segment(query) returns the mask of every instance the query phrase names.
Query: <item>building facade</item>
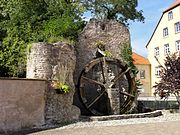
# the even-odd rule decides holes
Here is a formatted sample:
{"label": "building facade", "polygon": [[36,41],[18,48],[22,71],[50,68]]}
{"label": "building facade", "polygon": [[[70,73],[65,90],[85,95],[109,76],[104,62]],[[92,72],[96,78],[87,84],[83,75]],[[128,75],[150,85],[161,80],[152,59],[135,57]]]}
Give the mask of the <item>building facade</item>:
{"label": "building facade", "polygon": [[[155,82],[158,82],[160,79],[159,75],[161,70],[161,66],[159,65],[164,65],[164,60],[168,54],[169,55],[170,55],[176,52],[180,52],[180,0],[176,0],[169,8],[164,11],[153,33],[149,41],[146,46],[148,50],[148,60],[150,61],[151,65],[151,87],[155,86]],[[152,89],[152,93],[154,93],[154,90]]]}
{"label": "building facade", "polygon": [[135,66],[136,66],[139,71],[136,77],[137,80],[141,80],[140,81],[142,85],[142,87],[141,85],[139,89],[140,91],[140,95],[138,96],[143,97],[147,97],[152,95],[151,90],[151,67],[150,63],[148,59],[143,57],[138,54],[133,52],[132,57],[134,61],[133,62]]}

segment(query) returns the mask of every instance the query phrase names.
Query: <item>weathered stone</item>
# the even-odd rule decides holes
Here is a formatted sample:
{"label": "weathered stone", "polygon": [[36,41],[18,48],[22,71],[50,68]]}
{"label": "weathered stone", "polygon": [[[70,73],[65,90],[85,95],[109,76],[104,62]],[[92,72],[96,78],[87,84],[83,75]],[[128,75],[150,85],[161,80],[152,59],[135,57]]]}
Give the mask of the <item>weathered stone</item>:
{"label": "weathered stone", "polygon": [[115,120],[127,119],[134,118],[144,118],[149,117],[149,118],[153,117],[157,117],[162,115],[162,112],[158,110],[156,111],[147,113],[135,114],[131,114],[121,115],[117,115],[103,116],[92,116],[88,118],[90,121],[100,121]]}
{"label": "weathered stone", "polygon": [[[96,57],[97,46],[96,43],[100,41],[104,42],[105,48],[105,49],[109,51],[113,56],[114,58],[122,60],[122,59],[120,55],[122,51],[122,50],[130,41],[130,35],[128,30],[127,27],[120,23],[116,21],[112,20],[106,20],[100,21],[95,19],[91,19],[84,29],[82,33],[80,34],[77,42],[75,47],[76,51],[77,60],[76,63],[76,67],[74,76],[74,80],[76,84],[81,73],[86,64]],[[108,94],[110,98],[112,94],[114,98],[111,98],[112,102],[113,102],[117,103],[112,106],[112,110],[114,114],[118,114],[119,113],[120,99],[115,101],[112,100],[117,99],[121,96],[120,95],[115,93],[116,92],[109,93]],[[85,108],[84,110],[83,107],[78,99],[78,95],[79,94],[75,93],[74,100],[74,104],[81,108],[81,112],[83,110],[83,113],[86,113]]]}
{"label": "weathered stone", "polygon": [[29,55],[27,57],[27,73],[26,77],[29,78],[35,78],[46,79],[50,79],[51,75],[52,76],[51,57],[52,59],[52,45],[46,43],[40,42],[42,43],[33,43],[31,48],[30,49]]}
{"label": "weathered stone", "polygon": [[31,52],[28,56],[27,73],[27,77],[30,78],[40,78],[52,80],[52,79],[57,78],[58,75],[60,70],[61,70],[62,66],[66,66],[68,69],[68,75],[66,79],[66,85],[67,83],[70,87],[70,92],[65,94],[60,95],[55,93],[55,91],[50,85],[50,81],[49,84],[49,89],[47,89],[46,94],[46,106],[45,113],[46,121],[47,123],[58,122],[69,121],[79,119],[80,112],[78,108],[77,108],[72,105],[75,86],[73,80],[73,73],[75,69],[76,59],[74,48],[73,46],[66,43],[59,42],[54,44],[40,43],[35,43],[32,45]]}
{"label": "weathered stone", "polygon": [[82,33],[79,36],[78,41],[75,46],[77,59],[76,66],[75,80],[77,83],[77,78],[78,78],[85,64],[86,64],[92,60],[95,56],[97,49],[96,43],[99,41],[103,41],[103,42],[105,45],[106,50],[113,54],[113,57],[119,59],[123,60],[122,59],[120,55],[122,49],[126,44],[130,42],[130,36],[129,31],[127,28],[127,27],[120,23],[113,20],[100,21],[95,19],[91,19],[84,29]]}

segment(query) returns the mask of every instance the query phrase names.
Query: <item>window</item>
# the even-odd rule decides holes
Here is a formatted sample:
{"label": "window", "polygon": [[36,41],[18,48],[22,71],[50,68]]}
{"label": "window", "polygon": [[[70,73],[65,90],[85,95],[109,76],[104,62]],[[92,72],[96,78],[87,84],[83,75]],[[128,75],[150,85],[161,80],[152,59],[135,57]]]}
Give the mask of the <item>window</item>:
{"label": "window", "polygon": [[179,51],[180,51],[180,40],[177,40],[179,41],[176,41],[175,45],[176,43],[176,50]]}
{"label": "window", "polygon": [[159,66],[157,67],[155,67],[155,75],[158,77],[160,77],[161,69],[161,67]]}
{"label": "window", "polygon": [[156,47],[154,51],[155,51],[155,56],[159,56],[159,47]]}
{"label": "window", "polygon": [[145,70],[140,70],[140,78],[143,79],[145,78]]}
{"label": "window", "polygon": [[170,53],[170,49],[169,44],[165,44],[164,47],[164,53],[165,55],[169,55]]}
{"label": "window", "polygon": [[175,33],[180,33],[180,22],[176,22],[178,23],[175,23]]}
{"label": "window", "polygon": [[168,28],[167,27],[163,29],[163,37],[169,36],[168,35]]}
{"label": "window", "polygon": [[168,20],[172,20],[173,18],[173,12],[171,10],[168,14]]}

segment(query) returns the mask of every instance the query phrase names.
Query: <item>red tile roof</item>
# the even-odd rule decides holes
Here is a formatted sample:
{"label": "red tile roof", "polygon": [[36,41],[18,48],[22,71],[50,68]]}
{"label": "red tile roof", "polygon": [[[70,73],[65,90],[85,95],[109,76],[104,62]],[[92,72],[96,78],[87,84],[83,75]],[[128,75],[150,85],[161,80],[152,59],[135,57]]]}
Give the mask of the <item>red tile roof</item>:
{"label": "red tile roof", "polygon": [[133,61],[134,60],[133,62],[136,66],[136,64],[139,65],[139,64],[146,65],[150,65],[150,63],[148,59],[141,56],[134,52],[132,54]]}
{"label": "red tile roof", "polygon": [[179,4],[180,6],[180,0],[176,0],[172,5],[163,12],[164,13],[178,6]]}

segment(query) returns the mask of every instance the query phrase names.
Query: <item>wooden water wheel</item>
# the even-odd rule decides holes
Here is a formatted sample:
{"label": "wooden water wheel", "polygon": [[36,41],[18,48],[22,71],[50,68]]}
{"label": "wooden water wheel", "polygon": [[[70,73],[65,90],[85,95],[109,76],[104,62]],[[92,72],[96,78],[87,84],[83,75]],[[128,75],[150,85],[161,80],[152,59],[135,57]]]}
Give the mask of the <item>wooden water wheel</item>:
{"label": "wooden water wheel", "polygon": [[[134,100],[136,91],[135,80],[131,72],[130,68],[119,60],[117,59],[105,57],[101,57],[93,60],[85,66],[85,67],[81,73],[81,74],[78,81],[78,92],[80,99],[80,100],[84,106],[91,114],[96,115],[105,115],[114,114],[113,109],[113,107],[116,102],[120,104],[118,104],[119,114],[120,114],[124,113],[129,110]],[[112,91],[115,91],[114,96],[116,97],[116,100],[114,99]]]}

